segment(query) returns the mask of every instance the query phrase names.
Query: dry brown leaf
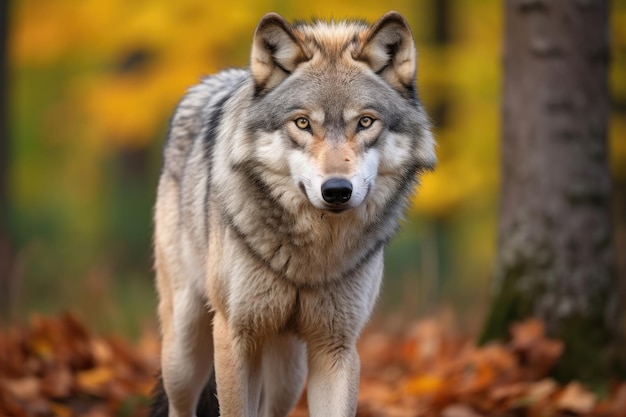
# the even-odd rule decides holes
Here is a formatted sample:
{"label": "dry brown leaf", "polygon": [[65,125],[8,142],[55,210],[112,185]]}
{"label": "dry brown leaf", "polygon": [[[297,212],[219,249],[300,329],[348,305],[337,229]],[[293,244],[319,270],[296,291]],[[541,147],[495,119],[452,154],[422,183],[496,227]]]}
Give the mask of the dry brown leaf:
{"label": "dry brown leaf", "polygon": [[104,340],[100,338],[94,338],[90,340],[90,344],[91,352],[96,364],[101,365],[106,365],[110,364],[113,360],[114,356],[111,348],[109,344]]}
{"label": "dry brown leaf", "polygon": [[390,337],[380,332],[372,332],[365,335],[358,345],[360,357],[366,359],[362,361],[362,367],[365,368],[364,371],[375,371],[378,367],[387,365],[393,361],[394,357],[395,347]]}
{"label": "dry brown leaf", "polygon": [[392,389],[388,384],[379,381],[369,380],[368,382],[361,384],[358,396],[360,402],[366,403],[370,402],[388,404],[396,403],[402,394],[396,390]]}
{"label": "dry brown leaf", "polygon": [[567,385],[559,397],[556,402],[557,407],[559,410],[571,412],[579,414],[586,414],[593,410],[597,400],[595,395],[589,391],[578,382],[572,382]]}
{"label": "dry brown leaf", "polygon": [[52,413],[55,417],[72,417],[74,413],[73,413],[71,408],[65,405],[56,403],[55,404],[54,402],[50,404],[50,409]]}
{"label": "dry brown leaf", "polygon": [[440,376],[432,375],[418,375],[407,382],[404,387],[405,390],[408,394],[421,396],[424,395],[431,395],[444,388],[445,386],[445,382]]}
{"label": "dry brown leaf", "polygon": [[611,404],[610,409],[612,413],[613,413],[615,417],[626,417],[626,383],[622,383],[617,389],[615,393],[613,402]]}
{"label": "dry brown leaf", "polygon": [[489,391],[488,396],[491,401],[497,403],[503,402],[514,401],[527,392],[529,386],[525,383],[513,383],[508,385],[496,386]]}
{"label": "dry brown leaf", "polygon": [[56,366],[47,372],[41,382],[41,389],[43,394],[51,398],[65,398],[70,396],[74,382],[74,378],[68,367]]}
{"label": "dry brown leaf", "polygon": [[29,417],[26,411],[15,399],[11,394],[0,389],[0,416],[23,417]]}
{"label": "dry brown leaf", "polygon": [[547,338],[543,322],[534,318],[532,318],[520,323],[516,323],[511,326],[511,334],[512,338],[509,344],[510,348],[519,355],[519,362],[523,365],[521,370],[523,379],[529,381],[536,380],[545,377],[554,366],[562,354],[564,347],[563,342],[556,340]]}
{"label": "dry brown leaf", "polygon": [[521,322],[512,324],[510,329],[511,337],[510,345],[517,350],[525,350],[529,348],[539,340],[545,338],[545,326],[543,322],[535,318],[531,318]]}
{"label": "dry brown leaf", "polygon": [[76,376],[77,384],[80,390],[93,395],[103,395],[105,387],[114,379],[114,371],[109,367],[104,366],[80,372]]}
{"label": "dry brown leaf", "polygon": [[486,347],[469,352],[466,356],[459,357],[447,373],[447,387],[461,397],[480,393],[487,389],[494,384],[499,383],[513,381],[517,373],[517,362],[511,352],[507,351],[503,345],[497,344],[491,344]]}
{"label": "dry brown leaf", "polygon": [[504,345],[498,344],[492,344],[487,346],[479,351],[484,360],[498,376],[498,381],[509,381],[517,379],[519,372],[518,362],[516,358]]}
{"label": "dry brown leaf", "polygon": [[41,384],[39,379],[35,377],[25,377],[18,379],[6,379],[2,381],[2,386],[17,398],[27,401],[32,401],[39,397]]}
{"label": "dry brown leaf", "polygon": [[102,406],[97,406],[91,408],[87,411],[81,414],[80,413],[80,417],[113,417],[113,415],[106,407]]}
{"label": "dry brown leaf", "polygon": [[558,385],[554,380],[550,378],[546,378],[534,383],[531,383],[528,390],[526,394],[525,401],[532,404],[541,401],[545,400],[553,394],[558,390]]}
{"label": "dry brown leaf", "polygon": [[53,360],[53,346],[51,341],[44,337],[38,337],[30,342],[29,346],[32,352],[40,359],[46,362]]}
{"label": "dry brown leaf", "polygon": [[439,323],[435,320],[424,320],[417,323],[410,329],[408,339],[413,341],[415,344],[414,359],[424,362],[434,362],[438,357],[441,350],[444,338],[444,331]]}
{"label": "dry brown leaf", "polygon": [[482,417],[482,415],[478,413],[469,406],[464,404],[453,404],[446,407],[441,413],[441,417]]}
{"label": "dry brown leaf", "polygon": [[416,417],[418,414],[413,410],[402,406],[396,405],[388,405],[379,408],[379,416],[392,417]]}
{"label": "dry brown leaf", "polygon": [[530,376],[534,379],[545,376],[554,367],[564,350],[564,345],[562,341],[545,339],[536,344],[533,349],[530,350],[528,354],[528,359],[531,369],[535,369],[535,373]]}

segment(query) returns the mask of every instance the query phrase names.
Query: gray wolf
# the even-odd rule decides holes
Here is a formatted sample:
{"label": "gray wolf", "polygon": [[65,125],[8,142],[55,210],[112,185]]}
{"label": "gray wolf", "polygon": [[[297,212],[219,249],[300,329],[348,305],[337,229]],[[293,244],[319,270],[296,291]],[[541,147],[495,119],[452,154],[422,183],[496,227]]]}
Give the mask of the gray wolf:
{"label": "gray wolf", "polygon": [[[422,171],[433,168],[436,159],[428,119],[416,93],[416,53],[410,29],[402,15],[390,11],[373,24],[345,21],[290,24],[278,14],[265,14],[254,33],[249,69],[231,69],[207,78],[188,92],[175,111],[164,151],[164,165],[160,179],[155,212],[155,262],[162,341],[162,389],[152,415],[190,417],[218,405],[222,416],[286,416],[299,398],[308,374],[307,396],[311,417],[355,416],[360,367],[355,343],[375,304],[382,280],[384,247],[396,231]],[[208,380],[216,380],[218,402],[205,398],[214,392],[206,388]]]}

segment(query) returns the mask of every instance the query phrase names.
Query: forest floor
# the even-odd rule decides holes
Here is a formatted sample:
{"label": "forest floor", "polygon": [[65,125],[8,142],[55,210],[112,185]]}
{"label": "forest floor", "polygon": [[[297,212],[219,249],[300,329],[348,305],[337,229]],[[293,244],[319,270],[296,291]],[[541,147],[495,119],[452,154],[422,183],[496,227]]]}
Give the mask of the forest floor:
{"label": "forest floor", "polygon": [[[436,320],[423,320],[397,331],[373,327],[366,331],[359,344],[362,368],[357,417],[384,417],[577,416],[626,417],[626,382],[613,382],[605,398],[601,398],[576,381],[562,386],[547,376],[563,350],[562,342],[546,338],[542,322],[531,320],[512,326],[510,342],[477,347],[470,337],[456,335]],[[141,417],[147,415],[150,394],[158,369],[158,337],[150,331],[133,344],[120,338],[95,334],[73,315],[67,314],[56,318],[33,317],[28,325],[16,326],[0,333],[0,417],[54,416],[63,417]],[[305,395],[290,417],[307,417]]]}

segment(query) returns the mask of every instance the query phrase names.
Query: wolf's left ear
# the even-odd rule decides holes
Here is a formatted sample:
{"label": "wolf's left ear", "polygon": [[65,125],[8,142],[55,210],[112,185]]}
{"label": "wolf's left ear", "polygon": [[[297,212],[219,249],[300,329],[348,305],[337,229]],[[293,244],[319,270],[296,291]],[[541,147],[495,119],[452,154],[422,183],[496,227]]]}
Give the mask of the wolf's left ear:
{"label": "wolf's left ear", "polygon": [[404,18],[397,12],[386,12],[370,29],[362,43],[362,47],[353,52],[353,59],[365,62],[391,86],[402,93],[414,90],[416,70],[416,51],[410,28]]}
{"label": "wolf's left ear", "polygon": [[276,86],[292,72],[301,63],[309,59],[300,42],[297,34],[289,23],[281,16],[275,13],[268,13],[260,21],[255,32],[252,47],[250,69],[258,91],[265,92]]}

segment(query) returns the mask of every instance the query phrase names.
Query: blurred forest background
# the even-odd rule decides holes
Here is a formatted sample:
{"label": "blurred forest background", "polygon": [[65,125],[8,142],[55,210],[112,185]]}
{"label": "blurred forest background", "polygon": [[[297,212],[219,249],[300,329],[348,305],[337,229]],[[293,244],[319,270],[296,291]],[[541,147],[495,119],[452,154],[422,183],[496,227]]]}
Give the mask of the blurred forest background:
{"label": "blurred forest background", "polygon": [[[444,311],[451,312],[461,326],[475,331],[485,315],[496,248],[496,219],[498,200],[501,73],[502,6],[499,0],[386,0],[292,2],[285,0],[251,0],[222,3],[206,0],[55,0],[9,0],[8,39],[8,135],[0,140],[9,146],[2,159],[6,161],[6,206],[2,208],[15,257],[11,275],[10,300],[14,319],[36,312],[77,311],[100,329],[133,335],[154,322],[156,298],[152,283],[151,217],[161,159],[161,147],[172,111],[186,89],[202,77],[224,68],[246,66],[253,32],[261,15],[274,10],[290,20],[318,18],[361,18],[372,22],[389,10],[399,10],[411,24],[418,49],[418,85],[422,99],[435,124],[440,164],[434,173],[426,175],[401,234],[394,240],[387,254],[386,282],[378,313],[413,317]],[[622,283],[626,266],[626,1],[611,1],[611,76],[610,160],[613,179],[616,247]]]}

